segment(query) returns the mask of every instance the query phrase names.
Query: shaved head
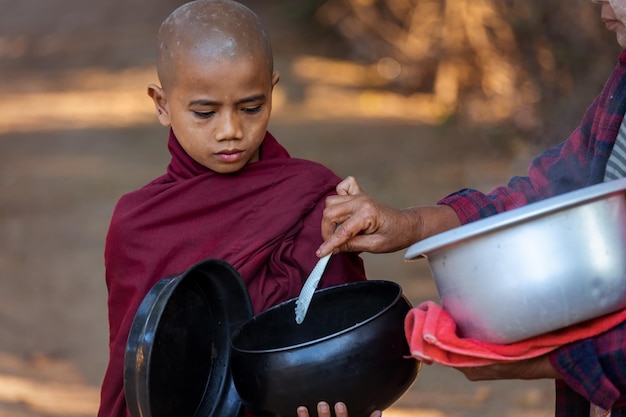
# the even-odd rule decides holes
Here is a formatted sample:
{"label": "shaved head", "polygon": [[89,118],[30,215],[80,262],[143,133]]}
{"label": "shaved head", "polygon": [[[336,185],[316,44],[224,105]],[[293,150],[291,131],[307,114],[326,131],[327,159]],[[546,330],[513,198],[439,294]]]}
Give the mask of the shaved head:
{"label": "shaved head", "polygon": [[271,45],[268,33],[261,19],[251,10],[242,4],[232,0],[195,0],[181,6],[172,12],[160,27],[157,38],[158,45],[157,70],[162,87],[166,90],[176,81],[176,68],[178,63],[183,65],[191,59],[200,62],[233,61],[245,59],[258,61],[260,71],[267,71],[269,78],[273,74],[273,61]]}

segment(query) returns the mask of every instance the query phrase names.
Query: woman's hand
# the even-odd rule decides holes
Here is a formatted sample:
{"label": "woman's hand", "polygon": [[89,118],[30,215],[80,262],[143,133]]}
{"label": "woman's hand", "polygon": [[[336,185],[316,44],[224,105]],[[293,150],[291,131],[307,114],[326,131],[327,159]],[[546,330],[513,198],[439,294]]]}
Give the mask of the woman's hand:
{"label": "woman's hand", "polygon": [[363,192],[354,177],[348,177],[336,186],[337,195],[327,197],[321,228],[324,241],[316,253],[319,257],[335,251],[356,252],[365,251],[375,253],[393,252],[404,248],[426,237],[460,225],[460,221],[453,210],[449,206],[419,207],[400,209],[390,207],[378,202]]}
{"label": "woman's hand", "polygon": [[547,355],[515,362],[500,363],[491,365],[476,367],[460,367],[456,369],[463,373],[469,381],[493,380],[516,379],[542,379],[547,378],[556,379],[560,379],[559,375],[551,364]]}
{"label": "woman's hand", "polygon": [[[317,417],[330,417],[332,416],[329,404],[323,401],[317,404]],[[334,405],[335,417],[348,417],[348,411],[346,406],[343,402],[339,402]],[[297,410],[297,417],[314,417],[316,416],[310,416],[307,407],[299,407]],[[371,413],[369,417],[381,417],[383,414],[377,410]]]}

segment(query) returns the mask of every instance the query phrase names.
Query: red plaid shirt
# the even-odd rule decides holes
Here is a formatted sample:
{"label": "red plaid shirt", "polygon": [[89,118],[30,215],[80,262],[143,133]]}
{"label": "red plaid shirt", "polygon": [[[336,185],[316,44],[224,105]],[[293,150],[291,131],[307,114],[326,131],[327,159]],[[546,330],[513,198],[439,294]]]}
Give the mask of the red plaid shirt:
{"label": "red plaid shirt", "polygon": [[[567,140],[538,156],[530,163],[527,177],[513,177],[506,186],[499,187],[486,194],[472,189],[463,189],[442,199],[438,203],[451,206],[456,212],[462,223],[467,223],[559,194],[602,182],[604,178],[605,167],[626,111],[626,51],[622,51],[616,66],[601,93],[587,110],[578,128],[574,130]],[[556,383],[556,417],[589,417],[589,401],[606,409],[612,408],[612,417],[626,416],[626,323],[598,336],[564,346],[550,354],[550,361],[564,379]]]}

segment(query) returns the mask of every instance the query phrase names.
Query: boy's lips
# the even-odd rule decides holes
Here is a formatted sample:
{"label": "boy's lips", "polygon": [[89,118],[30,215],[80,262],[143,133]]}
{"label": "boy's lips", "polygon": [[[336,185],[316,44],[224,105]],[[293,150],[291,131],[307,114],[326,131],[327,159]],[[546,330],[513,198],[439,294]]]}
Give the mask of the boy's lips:
{"label": "boy's lips", "polygon": [[230,150],[225,150],[215,153],[216,158],[224,162],[235,162],[239,160],[242,156],[243,154],[243,150],[235,149],[228,149]]}

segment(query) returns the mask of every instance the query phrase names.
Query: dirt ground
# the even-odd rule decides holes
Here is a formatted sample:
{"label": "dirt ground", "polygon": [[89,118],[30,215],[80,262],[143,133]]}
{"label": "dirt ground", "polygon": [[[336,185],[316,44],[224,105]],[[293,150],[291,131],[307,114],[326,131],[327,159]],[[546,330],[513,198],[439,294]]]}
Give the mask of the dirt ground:
{"label": "dirt ground", "polygon": [[[103,242],[113,206],[121,194],[137,187],[163,172],[169,158],[165,148],[166,132],[157,122],[144,88],[153,79],[154,35],[160,21],[181,2],[170,0],[152,1],[0,0],[0,129],[0,332],[0,415],[7,417],[94,417],[98,407],[99,387],[107,361],[106,291],[103,273]],[[291,64],[302,55],[323,55],[331,35],[322,31],[310,30],[292,15],[279,14],[274,2],[248,1],[267,20],[276,45],[277,67],[283,72],[271,130],[294,155],[323,162],[341,175],[355,175],[369,193],[396,207],[430,203],[465,184],[486,190],[517,173],[523,173],[530,151],[523,147],[511,152],[493,151],[449,128],[419,125],[408,120],[354,117],[333,119],[331,106],[322,120],[303,104],[311,82],[298,79]],[[550,381],[523,382],[471,383],[456,371],[435,365],[425,367],[414,386],[385,415],[391,417],[440,417],[551,416],[553,407],[553,389]],[[425,262],[404,263],[402,253],[364,256],[370,278],[398,281],[413,304],[438,297]]]}

